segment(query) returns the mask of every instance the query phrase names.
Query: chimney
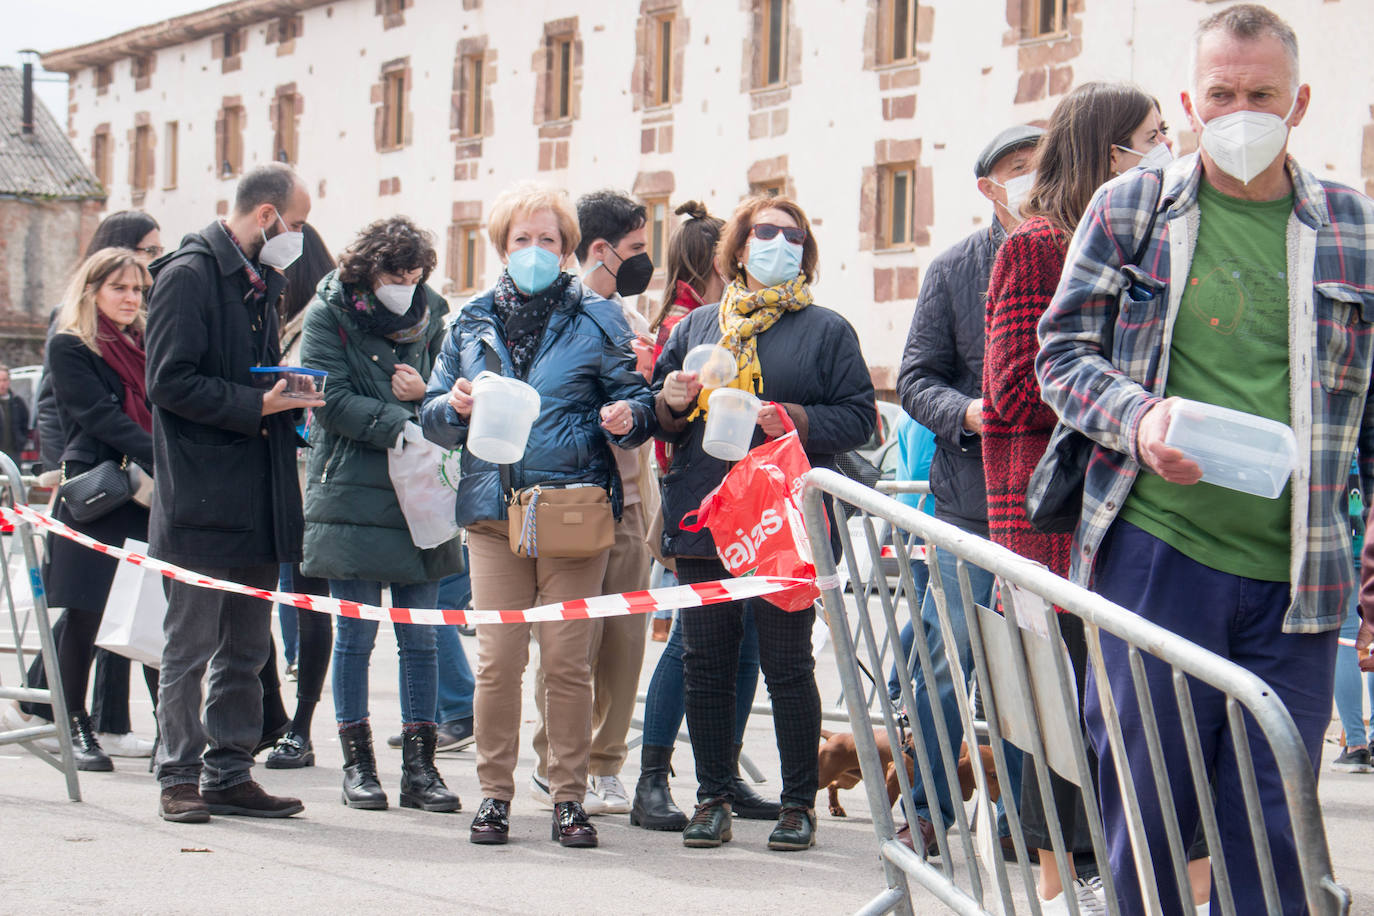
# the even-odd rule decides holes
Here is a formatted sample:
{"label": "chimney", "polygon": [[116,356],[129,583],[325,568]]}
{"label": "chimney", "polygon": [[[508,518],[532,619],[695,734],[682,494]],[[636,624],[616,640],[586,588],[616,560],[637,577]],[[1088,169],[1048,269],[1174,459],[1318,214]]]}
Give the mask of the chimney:
{"label": "chimney", "polygon": [[23,85],[22,108],[22,133],[28,137],[34,133],[34,105],[33,82],[33,65],[30,61],[22,64],[22,81]]}

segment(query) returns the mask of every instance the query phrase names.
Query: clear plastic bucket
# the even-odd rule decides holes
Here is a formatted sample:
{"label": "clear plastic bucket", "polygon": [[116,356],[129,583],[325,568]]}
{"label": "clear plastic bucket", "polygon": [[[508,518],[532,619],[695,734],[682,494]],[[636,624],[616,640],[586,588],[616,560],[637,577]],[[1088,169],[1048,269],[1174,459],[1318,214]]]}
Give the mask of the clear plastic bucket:
{"label": "clear plastic bucket", "polygon": [[718,388],[709,395],[707,420],[704,434],[703,449],[707,454],[725,461],[739,461],[748,453],[754,435],[758,416],[763,403],[751,393],[736,388]]}
{"label": "clear plastic bucket", "polygon": [[730,350],[717,344],[701,344],[689,350],[683,359],[683,371],[694,374],[704,389],[716,389],[730,384],[738,376],[738,362]]}
{"label": "clear plastic bucket", "polygon": [[1271,499],[1280,497],[1296,463],[1297,441],[1290,427],[1276,421],[1231,409],[1182,398],[1171,412],[1165,443],[1180,450],[1202,468],[1202,480],[1215,485]]}
{"label": "clear plastic bucket", "polygon": [[484,371],[474,380],[472,393],[474,400],[466,446],[477,458],[496,464],[512,464],[522,459],[533,423],[540,413],[540,396],[533,387],[516,379],[507,378]]}

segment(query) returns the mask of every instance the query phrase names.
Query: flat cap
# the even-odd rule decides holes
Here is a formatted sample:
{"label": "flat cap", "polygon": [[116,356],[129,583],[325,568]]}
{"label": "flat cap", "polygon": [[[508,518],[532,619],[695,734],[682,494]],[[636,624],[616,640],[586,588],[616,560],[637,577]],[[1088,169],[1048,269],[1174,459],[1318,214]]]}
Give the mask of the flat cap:
{"label": "flat cap", "polygon": [[1037,144],[1045,132],[1042,128],[1029,125],[1018,125],[1006,129],[997,134],[983,149],[976,162],[975,175],[979,178],[986,177],[998,161],[1004,156],[1021,148]]}

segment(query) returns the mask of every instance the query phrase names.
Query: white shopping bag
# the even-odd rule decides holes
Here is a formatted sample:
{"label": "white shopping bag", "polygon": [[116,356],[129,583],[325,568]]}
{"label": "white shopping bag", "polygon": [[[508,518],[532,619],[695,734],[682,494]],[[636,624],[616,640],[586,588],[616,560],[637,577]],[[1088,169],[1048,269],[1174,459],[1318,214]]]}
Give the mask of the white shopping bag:
{"label": "white shopping bag", "polygon": [[396,446],[388,450],[388,470],[403,514],[416,546],[425,549],[437,547],[455,538],[460,530],[455,520],[456,498],[456,480],[450,484],[449,473],[455,463],[447,460],[449,451],[426,439],[418,426],[407,422]]}
{"label": "white shopping bag", "polygon": [[[165,641],[163,625],[167,606],[161,575],[128,562],[119,562],[109,593],[95,642],[97,646],[154,668],[159,667]],[[147,543],[127,538],[123,548],[147,555]]]}

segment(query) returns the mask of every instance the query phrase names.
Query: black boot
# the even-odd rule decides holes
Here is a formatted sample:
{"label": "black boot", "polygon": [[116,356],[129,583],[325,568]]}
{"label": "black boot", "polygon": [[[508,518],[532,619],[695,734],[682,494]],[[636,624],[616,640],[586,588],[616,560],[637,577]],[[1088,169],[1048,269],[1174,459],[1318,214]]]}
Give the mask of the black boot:
{"label": "black boot", "polygon": [[109,772],[114,770],[111,759],[106,755],[96,739],[90,718],[86,711],[82,709],[71,713],[69,719],[72,747],[77,769],[81,771]]}
{"label": "black boot", "polygon": [[344,772],[342,802],[349,807],[370,810],[385,810],[389,805],[378,778],[370,725],[365,722],[338,730],[344,758]]}
{"label": "black boot", "polygon": [[630,824],[652,830],[681,831],[687,826],[687,816],[675,804],[671,796],[668,780],[673,747],[643,745],[640,771],[630,815]]}
{"label": "black boot", "polygon": [[754,791],[748,782],[739,776],[739,758],[743,745],[735,744],[734,749],[734,768],[735,774],[731,784],[733,799],[732,808],[734,815],[744,819],[775,820],[779,817],[781,810],[780,802],[767,800]]}
{"label": "black boot", "polygon": [[400,802],[401,806],[435,812],[453,812],[461,810],[460,798],[447,788],[434,763],[437,726],[431,722],[403,732],[402,755],[403,753]]}

